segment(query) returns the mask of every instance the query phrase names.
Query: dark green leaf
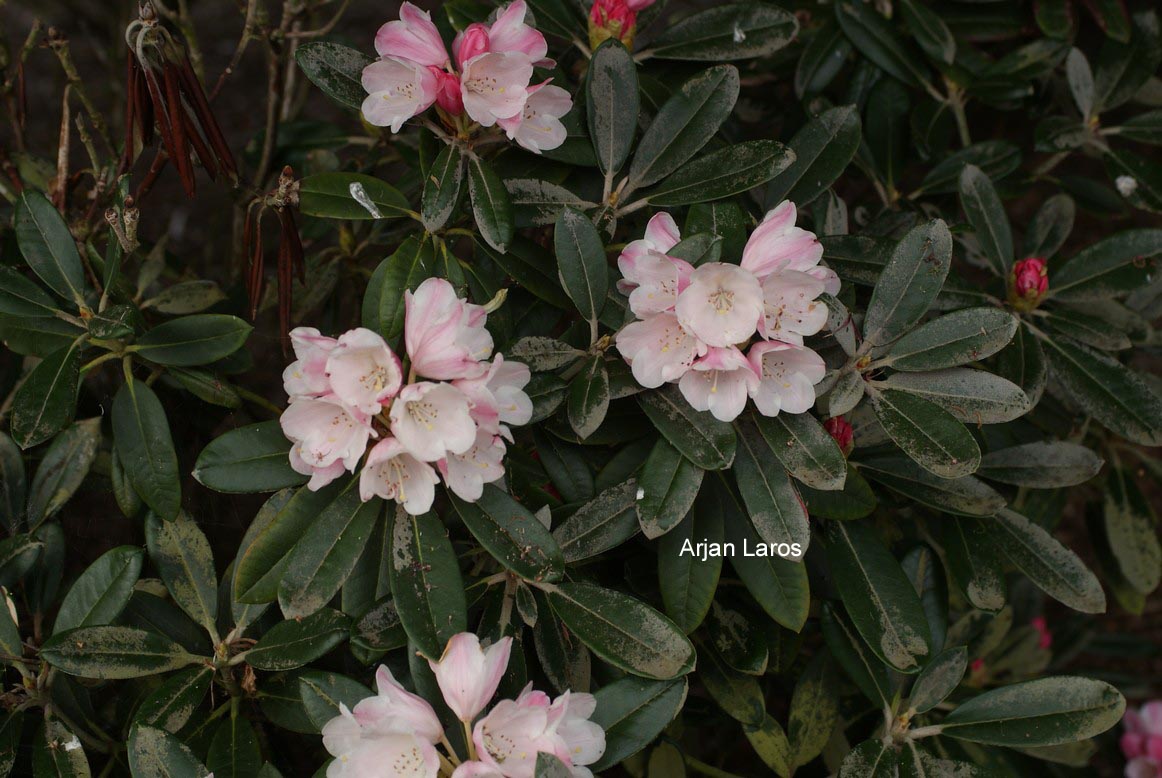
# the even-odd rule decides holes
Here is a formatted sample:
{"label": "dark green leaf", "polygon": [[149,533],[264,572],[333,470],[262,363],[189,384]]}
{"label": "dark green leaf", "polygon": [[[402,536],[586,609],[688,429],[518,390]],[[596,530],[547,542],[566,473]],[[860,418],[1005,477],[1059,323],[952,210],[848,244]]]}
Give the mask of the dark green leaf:
{"label": "dark green leaf", "polygon": [[609,376],[605,366],[605,361],[602,355],[598,354],[589,358],[585,365],[585,369],[574,378],[569,386],[567,409],[570,425],[579,438],[583,440],[591,436],[603,423],[607,414],[611,397],[610,392]]}
{"label": "dark green leaf", "polygon": [[926,371],[958,366],[982,360],[998,352],[1010,342],[1019,324],[1018,318],[1008,312],[991,306],[963,309],[934,319],[909,332],[892,344],[884,357],[877,364],[904,371]]}
{"label": "dark green leaf", "polygon": [[709,413],[695,411],[678,392],[676,387],[671,386],[657,390],[645,392],[638,396],[638,401],[643,410],[657,429],[684,457],[703,470],[718,470],[728,468],[734,460],[736,445],[736,436],[731,425],[713,418]]}
{"label": "dark green leaf", "polygon": [[800,546],[800,555],[806,551],[811,535],[806,508],[791,481],[790,476],[753,419],[748,418],[738,422],[737,429],[739,447],[732,470],[752,525],[763,542],[776,545],[783,544]]}
{"label": "dark green leaf", "polygon": [[269,671],[283,671],[301,667],[320,658],[342,643],[347,636],[349,627],[349,617],[335,610],[325,608],[304,618],[287,620],[275,625],[245,654],[246,662],[257,669]]}
{"label": "dark green leaf", "polygon": [[953,580],[971,605],[981,610],[992,612],[999,611],[1006,603],[1006,587],[1001,552],[989,545],[989,533],[983,521],[965,517],[942,522],[942,537],[946,561]]}
{"label": "dark green leaf", "polygon": [[608,175],[617,172],[627,159],[635,134],[640,101],[636,66],[629,52],[615,36],[596,48],[590,60],[585,82],[586,105],[589,133],[601,171]]}
{"label": "dark green leaf", "polygon": [[973,474],[980,462],[979,447],[969,431],[949,413],[933,403],[903,391],[888,389],[877,389],[871,395],[872,406],[879,421],[893,441],[915,462],[938,477],[951,479]]}
{"label": "dark green leaf", "polygon": [[455,634],[467,629],[466,601],[457,558],[440,519],[433,512],[415,517],[398,508],[392,524],[391,584],[400,619],[409,637],[429,659],[439,659],[448,640]]}
{"label": "dark green leaf", "polygon": [[649,51],[653,57],[672,60],[724,61],[765,57],[785,47],[795,39],[799,26],[794,16],[782,8],[753,2],[717,5],[695,13],[670,26],[653,42]]}
{"label": "dark green leaf", "polygon": [[235,316],[216,314],[201,314],[178,318],[164,323],[150,330],[137,340],[134,350],[146,359],[161,365],[174,366],[194,366],[208,364],[224,358],[238,350],[245,342],[253,327]]}
{"label": "dark green leaf", "polygon": [[708,556],[705,561],[694,551],[698,543],[720,544],[724,541],[722,507],[709,493],[691,510],[679,524],[661,538],[658,547],[658,576],[662,599],[667,614],[687,635],[700,625],[708,612],[718,585],[722,563],[721,555]]}
{"label": "dark green leaf", "polygon": [[134,379],[121,387],[114,398],[112,410],[112,425],[117,453],[127,478],[143,501],[164,519],[171,520],[177,516],[181,505],[181,493],[176,453],[164,409],[155,394],[144,382]]}
{"label": "dark green leaf", "polygon": [[359,110],[368,95],[362,86],[361,79],[363,68],[375,61],[360,51],[329,41],[311,41],[301,44],[295,51],[295,59],[299,66],[311,81],[333,100],[346,107]]}
{"label": "dark green leaf", "polygon": [[1155,590],[1162,578],[1162,553],[1157,534],[1157,521],[1150,502],[1139,488],[1131,473],[1122,468],[1114,468],[1107,483],[1103,508],[1105,535],[1111,553],[1123,578],[1136,590],[1146,596]]}
{"label": "dark green leaf", "polygon": [[231,716],[223,721],[218,727],[211,741],[206,760],[206,767],[215,778],[254,778],[263,765],[262,757],[256,733],[245,716]]}
{"label": "dark green leaf", "polygon": [[68,674],[92,679],[113,680],[143,677],[175,670],[191,664],[204,662],[204,658],[191,655],[183,648],[166,637],[137,628],[117,626],[90,626],[58,633],[49,638],[41,648],[40,656],[51,665]]}
{"label": "dark green leaf", "polygon": [[422,222],[427,232],[433,232],[445,226],[452,214],[460,198],[464,174],[464,155],[460,147],[453,143],[445,146],[428,171],[424,184],[421,205]]}
{"label": "dark green leaf", "polygon": [[768,139],[735,144],[705,155],[685,164],[662,182],[648,197],[652,206],[677,206],[708,202],[748,191],[769,181],[789,167],[795,161],[795,153],[782,144]]}
{"label": "dark green leaf", "polygon": [[582,316],[594,326],[604,306],[609,285],[608,270],[603,242],[596,228],[585,214],[572,208],[564,208],[556,221],[554,236],[560,282]]}
{"label": "dark green leaf", "polygon": [[628,676],[603,686],[595,694],[597,705],[591,719],[605,731],[606,749],[601,759],[587,767],[596,771],[606,770],[639,751],[655,739],[682,709],[689,688],[685,678],[668,681],[654,681]]}
{"label": "dark green leaf", "polygon": [[967,667],[967,652],[964,646],[948,649],[933,658],[918,676],[911,690],[908,703],[910,710],[920,714],[930,710],[950,695],[960,683]]}
{"label": "dark green leaf", "polygon": [[188,747],[173,735],[163,730],[141,724],[135,724],[130,731],[128,741],[128,759],[131,774],[136,778],[208,778],[211,774]]}
{"label": "dark green leaf", "polygon": [[155,691],[142,702],[135,715],[135,722],[162,729],[172,733],[180,731],[189,721],[206,696],[214,676],[213,668],[203,666],[186,669],[170,675]]}
{"label": "dark green leaf", "polygon": [[977,475],[999,482],[1038,489],[1049,489],[1073,486],[1086,482],[1098,473],[1104,461],[1090,449],[1080,444],[1063,441],[1044,440],[1018,445],[990,452],[982,457]]}
{"label": "dark green leaf", "polygon": [[982,251],[996,274],[1005,278],[1011,269],[1014,260],[1012,232],[1005,209],[989,177],[977,166],[969,164],[964,167],[959,180],[960,201],[970,224],[975,232]]}
{"label": "dark green leaf", "polygon": [[268,421],[239,428],[221,435],[204,448],[196,461],[193,476],[203,485],[220,492],[233,493],[271,492],[286,487],[305,483],[307,477],[293,470],[288,460],[291,442],[284,435],[278,421]]}
{"label": "dark green leaf", "polygon": [[468,160],[469,182],[469,190],[476,226],[482,238],[497,251],[504,253],[512,240],[514,228],[513,207],[506,188],[491,166],[479,157],[471,156]]}
{"label": "dark green leaf", "polygon": [[878,454],[861,457],[858,466],[867,477],[925,505],[940,511],[969,516],[991,516],[1006,504],[1003,497],[981,481],[971,476],[957,479],[945,479],[934,475],[909,459],[895,454]]}
{"label": "dark green leaf", "polygon": [[889,22],[872,7],[860,2],[844,1],[835,3],[835,13],[844,34],[859,51],[881,69],[909,86],[921,87],[928,82],[928,72],[906,40],[899,36]]}
{"label": "dark green leaf", "polygon": [[16,204],[14,220],[16,237],[21,253],[32,270],[51,289],[61,297],[79,306],[84,305],[85,278],[80,256],[73,238],[63,217],[42,193],[29,188],[24,190]]}
{"label": "dark green leaf", "polygon": [[487,483],[480,498],[472,503],[453,497],[453,504],[462,521],[477,540],[497,561],[524,579],[534,581],[557,581],[563,576],[565,560],[562,556],[562,549],[555,538],[536,516],[507,493],[493,485]]}
{"label": "dark green leaf", "polygon": [[620,546],[638,533],[639,528],[636,510],[638,486],[632,479],[609,488],[581,506],[568,518],[553,530],[552,536],[559,545],[565,564],[593,557]]}
{"label": "dark green leaf", "polygon": [[65,595],[53,627],[54,634],[78,627],[104,625],[112,623],[126,606],[141,572],[145,555],[139,547],[121,546],[108,551],[91,564],[80,576]]}
{"label": "dark green leaf", "polygon": [[942,220],[937,219],[911,229],[896,246],[888,263],[880,275],[868,306],[864,327],[866,342],[876,345],[884,345],[893,341],[905,333],[927,312],[940,290],[950,267],[952,248],[951,236],[946,225]]}
{"label": "dark green leaf", "polygon": [[217,580],[212,553],[208,540],[195,521],[184,513],[180,513],[173,521],[166,521],[152,513],[146,520],[146,543],[151,557],[175,602],[192,618],[212,634],[216,635],[215,624],[217,616]]}
{"label": "dark green leaf", "polygon": [[71,422],[76,412],[78,380],[84,342],[78,338],[69,345],[51,354],[34,367],[14,394],[12,409],[11,431],[13,438],[20,447],[26,449],[47,440]]}
{"label": "dark green leaf", "polygon": [[655,444],[641,470],[637,482],[640,497],[637,502],[637,517],[644,534],[651,539],[665,535],[682,521],[693,505],[702,483],[705,471],[692,463],[662,437]]}
{"label": "dark green leaf", "polygon": [[1148,283],[1158,264],[1158,255],[1162,253],[1162,230],[1139,229],[1123,231],[1098,242],[1079,253],[1052,274],[1051,293],[1056,298],[1073,301],[1085,301],[1105,298],[1132,291]]}
{"label": "dark green leaf", "polygon": [[[299,211],[306,215],[333,219],[360,220],[404,217],[411,208],[406,197],[394,187],[375,177],[359,173],[327,172],[304,177],[299,183]],[[368,201],[375,211],[367,208]]]}
{"label": "dark green leaf", "polygon": [[786,198],[798,203],[810,202],[833,183],[845,170],[859,148],[861,136],[859,113],[856,106],[849,105],[830,109],[811,119],[791,138],[788,145],[794,155],[794,162],[772,181],[766,193],[766,208],[773,208]]}
{"label": "dark green leaf", "polygon": [[71,499],[89,473],[101,442],[100,418],[95,418],[74,423],[55,437],[37,468],[30,487],[27,509],[27,519],[31,530],[37,529],[43,521],[56,513]]}

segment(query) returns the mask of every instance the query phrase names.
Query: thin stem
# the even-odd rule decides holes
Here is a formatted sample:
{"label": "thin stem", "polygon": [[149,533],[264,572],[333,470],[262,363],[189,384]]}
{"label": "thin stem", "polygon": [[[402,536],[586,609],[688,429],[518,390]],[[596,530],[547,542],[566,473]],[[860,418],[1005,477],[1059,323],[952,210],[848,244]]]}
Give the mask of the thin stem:
{"label": "thin stem", "polygon": [[918,728],[908,732],[908,739],[913,740],[939,735],[944,729],[943,725],[934,725],[926,727]]}
{"label": "thin stem", "polygon": [[470,760],[475,761],[477,758],[477,754],[474,741],[473,742],[471,722],[467,721],[462,721]]}

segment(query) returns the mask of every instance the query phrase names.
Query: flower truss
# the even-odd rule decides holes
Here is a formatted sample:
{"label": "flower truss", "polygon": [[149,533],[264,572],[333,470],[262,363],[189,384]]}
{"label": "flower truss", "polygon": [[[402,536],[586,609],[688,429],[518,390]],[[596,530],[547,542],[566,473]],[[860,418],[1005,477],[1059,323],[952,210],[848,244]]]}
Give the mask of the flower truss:
{"label": "flower truss", "polygon": [[486,309],[458,298],[451,283],[433,277],[405,296],[404,342],[409,368],[404,365],[379,334],[363,327],[351,330],[336,338],[322,336],[317,329],[300,327],[290,333],[297,360],[287,367],[282,378],[291,402],[280,420],[284,434],[293,442],[289,463],[298,472],[311,477],[308,487],[315,491],[363,463],[359,479],[360,496],[365,502],[376,496],[397,502],[414,515],[430,510],[439,478],[459,497],[471,502],[480,498],[484,484],[501,479],[509,424],[520,425],[529,421],[533,405],[523,389],[531,377],[527,366],[492,355],[493,339],[485,327]]}
{"label": "flower truss", "polygon": [[560,120],[573,106],[568,91],[545,82],[532,85],[534,66],[551,66],[544,35],[524,23],[527,8],[524,0],[516,0],[498,15],[490,25],[475,22],[459,33],[453,41],[451,57],[428,13],[407,2],[402,5],[399,20],[385,23],[376,34],[375,47],[381,58],[364,69],[361,82],[368,95],[362,106],[363,116],[373,125],[388,127],[398,133],[405,122],[435,105],[446,125],[464,131],[464,116],[482,127],[499,126],[512,141],[535,153],[556,148],[564,142],[567,133]]}
{"label": "flower truss", "polygon": [[405,690],[384,665],[376,673],[378,695],[364,699],[350,709],[340,704],[340,714],[322,728],[324,746],[335,758],[327,768],[327,778],[367,778],[384,775],[421,778],[533,778],[538,754],[549,753],[561,761],[575,778],[591,778],[592,772],[585,766],[598,761],[605,751],[605,732],[589,719],[597,704],[592,694],[566,692],[555,699],[527,685],[517,698],[500,700],[479,720],[499,686],[510,657],[512,637],[504,637],[483,650],[475,634],[461,632],[450,639],[439,662],[429,662],[445,703],[463,725],[469,758],[462,760],[448,741],[435,711],[426,700]]}
{"label": "flower truss", "polygon": [[680,240],[678,228],[668,213],[658,213],[647,224],[645,237],[628,244],[617,261],[624,279],[617,286],[629,296],[629,305],[637,319],[618,333],[616,343],[638,382],[649,389],[674,381],[693,408],[710,412],[721,421],[731,421],[742,413],[749,395],[760,414],[805,413],[815,402],[815,386],[826,373],[822,357],[804,345],[804,337],[818,333],[827,321],[828,307],[817,299],[822,293],[837,294],[840,282],[834,272],[819,264],[823,250],[815,235],[795,226],[797,208],[788,200],[771,210],[748,240],[739,265],[717,261],[696,266],[667,254]]}

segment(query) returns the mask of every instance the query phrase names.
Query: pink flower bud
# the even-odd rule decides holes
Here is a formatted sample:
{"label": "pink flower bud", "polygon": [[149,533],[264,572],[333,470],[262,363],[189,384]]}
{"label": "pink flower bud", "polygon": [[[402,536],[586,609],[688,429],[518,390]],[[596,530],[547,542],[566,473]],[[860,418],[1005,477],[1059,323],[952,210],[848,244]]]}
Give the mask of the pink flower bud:
{"label": "pink flower bud", "polygon": [[505,637],[485,649],[481,648],[479,639],[473,633],[458,633],[449,640],[443,655],[438,662],[428,661],[446,702],[453,712],[461,721],[470,722],[482,711],[495,693],[507,666],[511,651],[512,637]]}
{"label": "pink flower bud", "polygon": [[1048,291],[1048,276],[1046,259],[1038,257],[1030,257],[1018,261],[1014,264],[1010,277],[1010,291],[1009,295],[1010,303],[1021,310],[1031,310],[1039,304]]}
{"label": "pink flower bud", "polygon": [[464,108],[460,85],[460,79],[453,74],[435,67],[428,68],[437,79],[437,87],[436,102],[439,108],[452,116],[457,116],[463,113]]}
{"label": "pink flower bud", "polygon": [[985,670],[985,663],[982,657],[974,660],[970,664],[970,673],[974,676],[980,676]]}
{"label": "pink flower bud", "polygon": [[480,55],[490,51],[488,27],[481,23],[472,23],[461,34],[457,36],[453,44],[453,49],[458,68],[463,69],[466,62]]}
{"label": "pink flower bud", "polygon": [[636,30],[636,12],[652,4],[653,0],[594,0],[589,16],[590,45],[594,48],[606,39],[613,38],[620,40],[628,49],[632,49],[634,35]]}
{"label": "pink flower bud", "polygon": [[854,441],[853,428],[850,422],[841,416],[837,416],[827,420],[824,424],[824,428],[838,444],[845,457],[849,455],[854,447]]}
{"label": "pink flower bud", "polygon": [[1050,648],[1052,644],[1052,634],[1048,628],[1046,619],[1041,616],[1032,618],[1030,624],[1039,635],[1039,648],[1044,649]]}

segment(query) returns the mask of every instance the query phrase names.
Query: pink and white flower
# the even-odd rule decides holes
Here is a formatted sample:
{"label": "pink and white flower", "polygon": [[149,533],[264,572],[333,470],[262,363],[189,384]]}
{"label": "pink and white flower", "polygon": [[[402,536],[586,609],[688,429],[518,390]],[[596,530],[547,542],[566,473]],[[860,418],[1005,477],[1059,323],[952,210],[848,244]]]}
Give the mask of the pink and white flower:
{"label": "pink and white flower", "polygon": [[759,324],[759,331],[764,338],[802,345],[804,336],[816,335],[825,325],[829,314],[827,306],[817,299],[825,290],[826,286],[824,282],[802,271],[782,270],[769,275],[762,283],[763,301],[763,314]]}
{"label": "pink and white flower", "polygon": [[429,663],[446,703],[455,715],[463,722],[472,722],[483,710],[496,692],[509,661],[512,644],[512,637],[504,637],[494,643],[486,649],[482,649],[478,636],[466,632],[457,634],[449,640],[439,661]]}
{"label": "pink and white flower", "polygon": [[474,727],[473,736],[479,760],[491,766],[507,778],[533,778],[537,754],[543,752],[553,754],[565,764],[576,778],[589,778],[593,774],[586,766],[599,760],[605,751],[605,732],[589,719],[596,707],[593,695],[567,692],[553,701],[543,692],[533,690],[530,683],[516,700],[502,700]]}
{"label": "pink and white flower", "polygon": [[438,76],[428,68],[411,60],[390,56],[370,64],[362,71],[361,84],[368,93],[361,106],[362,113],[371,125],[389,127],[393,133],[398,132],[406,121],[421,113],[434,103],[438,95],[440,82]]}
{"label": "pink and white flower", "polygon": [[506,473],[502,464],[506,449],[503,439],[498,435],[489,433],[481,429],[477,431],[476,443],[465,452],[458,454],[451,454],[437,462],[437,467],[446,485],[460,498],[469,502],[475,502],[482,496],[484,485],[499,480]]}
{"label": "pink and white flower", "polygon": [[461,75],[461,95],[465,110],[469,117],[485,127],[491,127],[499,120],[512,118],[520,115],[528,98],[527,87],[533,75],[533,65],[527,56],[519,53],[489,52],[475,57],[464,63]]}
{"label": "pink and white flower", "polygon": [[506,133],[509,139],[514,140],[524,148],[538,154],[545,150],[555,149],[563,144],[567,136],[567,131],[561,120],[572,108],[572,100],[567,90],[545,82],[539,85],[527,87],[527,99],[521,113],[505,119],[499,119],[497,123]]}
{"label": "pink and white flower", "polygon": [[528,367],[522,363],[505,360],[502,355],[496,354],[486,373],[478,378],[458,380],[452,383],[467,396],[471,403],[471,416],[481,430],[502,435],[511,440],[511,433],[502,425],[510,424],[518,426],[527,424],[532,414],[532,402],[523,389],[531,379],[531,373]]}
{"label": "pink and white flower", "polygon": [[280,418],[283,433],[291,440],[290,463],[295,471],[312,477],[307,486],[313,491],[322,488],[347,470],[353,472],[366,449],[369,438],[376,435],[367,416],[333,398],[308,398],[293,401]]}
{"label": "pink and white flower", "polygon": [[683,395],[693,408],[700,411],[708,411],[719,420],[729,422],[738,417],[744,410],[748,395],[757,389],[759,382],[758,374],[745,355],[736,347],[715,347],[709,349],[706,355],[694,362],[690,370],[680,378],[679,387]]}
{"label": "pink and white flower", "polygon": [[811,408],[815,400],[814,386],[822,380],[826,371],[825,365],[821,357],[811,349],[790,344],[762,340],[751,347],[747,356],[759,379],[758,384],[750,393],[759,412],[767,416],[775,416],[782,412],[795,414],[805,412]]}
{"label": "pink and white flower", "polygon": [[470,304],[458,297],[453,286],[444,279],[428,278],[413,292],[405,292],[405,317],[404,340],[413,371],[419,376],[439,380],[449,380],[478,377],[488,368],[480,362],[490,356],[493,346],[492,336],[485,327],[486,314],[482,306]]}
{"label": "pink and white flower", "polygon": [[472,447],[476,438],[476,427],[471,418],[468,397],[449,383],[420,382],[408,385],[402,389],[390,408],[391,433],[412,456],[424,462],[435,462],[449,454],[462,454]]}
{"label": "pink and white flower", "polygon": [[431,706],[423,699],[406,691],[395,680],[387,668],[381,666],[377,674],[378,695],[360,701],[351,709],[340,703],[340,715],[325,723],[322,732],[324,746],[335,758],[328,767],[327,778],[360,778],[387,773],[410,778],[436,778],[440,767],[439,754],[433,745],[443,736],[443,730]]}
{"label": "pink and white flower", "polygon": [[361,499],[365,502],[375,497],[398,502],[409,514],[419,515],[431,509],[435,495],[435,486],[439,480],[432,466],[416,458],[395,438],[387,437],[375,445],[371,450],[360,474],[359,485]]}
{"label": "pink and white flower", "polygon": [[817,266],[823,254],[822,246],[814,234],[796,226],[797,212],[795,204],[790,201],[784,201],[766,214],[763,221],[748,239],[743,251],[741,266],[761,278],[783,270],[794,270],[805,272]]}
{"label": "pink and white flower", "polygon": [[673,313],[660,313],[643,320],[633,322],[619,331],[615,339],[618,350],[630,365],[631,371],[638,383],[647,388],[656,388],[665,383],[679,380],[692,366],[696,358],[706,353],[707,346],[683,327]]}
{"label": "pink and white flower", "polygon": [[330,353],[337,343],[336,339],[324,336],[317,329],[308,327],[297,327],[288,334],[297,359],[283,371],[284,390],[290,398],[317,397],[327,394],[331,389],[326,373],[326,364]]}
{"label": "pink and white flower", "polygon": [[404,2],[400,9],[400,20],[388,22],[381,26],[375,37],[375,48],[380,57],[396,57],[414,62],[422,66],[429,67],[444,68],[448,61],[448,57],[443,41],[437,28],[431,20],[430,13],[422,10],[410,2]]}
{"label": "pink and white flower", "polygon": [[365,414],[375,414],[398,393],[403,379],[400,362],[379,334],[365,328],[356,328],[343,334],[329,353],[326,363],[326,372],[332,392],[339,400]]}
{"label": "pink and white flower", "polygon": [[755,333],[758,321],[763,312],[763,290],[754,274],[737,265],[716,262],[701,265],[690,274],[689,284],[678,296],[674,311],[682,327],[708,346],[726,347],[745,342]]}

